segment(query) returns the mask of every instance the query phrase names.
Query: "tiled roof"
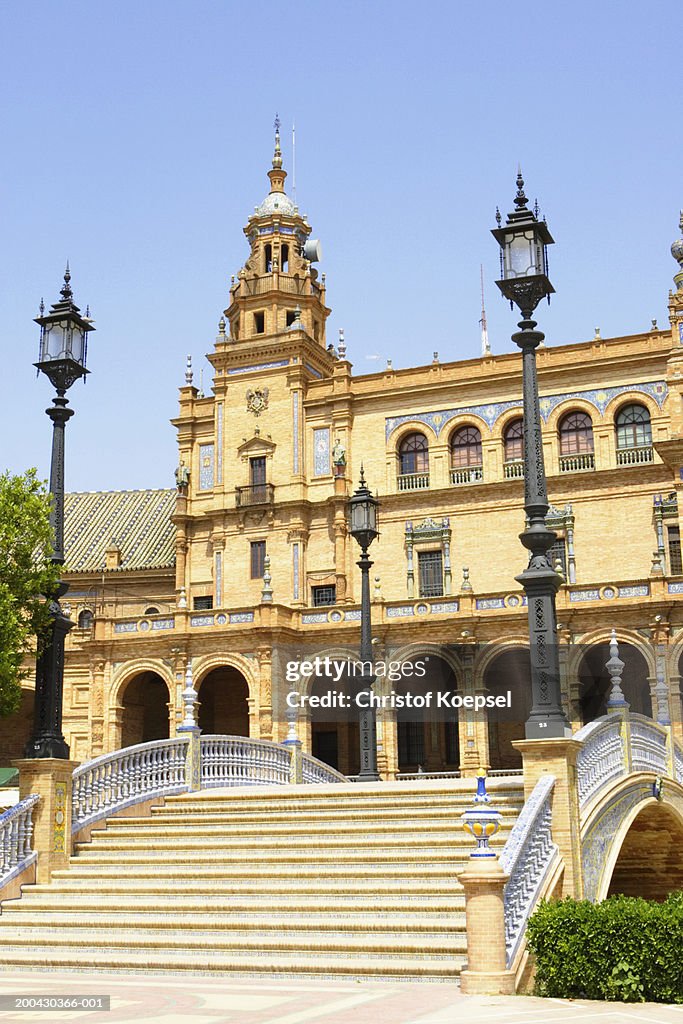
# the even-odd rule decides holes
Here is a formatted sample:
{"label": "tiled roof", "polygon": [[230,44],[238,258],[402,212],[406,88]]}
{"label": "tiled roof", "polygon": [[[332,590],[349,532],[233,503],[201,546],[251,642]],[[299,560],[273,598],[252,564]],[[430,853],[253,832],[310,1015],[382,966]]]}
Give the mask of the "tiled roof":
{"label": "tiled roof", "polygon": [[71,493],[65,494],[65,568],[70,572],[105,571],[105,550],[114,542],[121,551],[121,565],[115,571],[169,567],[175,564],[175,526],[170,520],[175,508],[176,490],[159,489],[123,491]]}

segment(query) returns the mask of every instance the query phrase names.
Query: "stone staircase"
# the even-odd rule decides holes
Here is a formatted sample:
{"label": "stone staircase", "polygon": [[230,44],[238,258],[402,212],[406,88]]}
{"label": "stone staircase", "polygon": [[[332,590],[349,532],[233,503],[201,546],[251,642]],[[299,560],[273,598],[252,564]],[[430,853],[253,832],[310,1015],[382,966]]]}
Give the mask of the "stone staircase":
{"label": "stone staircase", "polygon": [[[212,790],[169,798],[148,817],[109,819],[106,829],[94,832],[90,843],[79,844],[69,869],[55,873],[51,884],[25,887],[22,899],[3,904],[0,919],[0,954],[5,967],[26,967],[227,972],[309,975],[456,978],[466,958],[464,896],[456,877],[474,847],[462,828],[459,815],[471,804],[475,779],[375,784],[332,784]],[[503,815],[502,827],[491,846],[501,849],[524,803],[520,778],[488,780],[492,803]]]}

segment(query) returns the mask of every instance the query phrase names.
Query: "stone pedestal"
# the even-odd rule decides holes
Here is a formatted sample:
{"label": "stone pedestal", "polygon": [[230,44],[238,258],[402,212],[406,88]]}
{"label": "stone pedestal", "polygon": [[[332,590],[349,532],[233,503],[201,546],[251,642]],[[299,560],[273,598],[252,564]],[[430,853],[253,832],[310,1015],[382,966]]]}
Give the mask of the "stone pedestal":
{"label": "stone pedestal", "polygon": [[552,801],[552,836],[560,851],[564,864],[562,895],[582,899],[582,888],[580,823],[576,761],[582,743],[571,738],[556,738],[545,740],[530,740],[514,741],[513,745],[523,756],[525,802],[529,798],[540,778],[546,774],[553,775],[556,780]]}
{"label": "stone pedestal", "polygon": [[458,877],[464,888],[466,903],[467,967],[460,975],[461,991],[465,994],[494,995],[507,995],[515,993],[515,980],[513,972],[507,969],[506,959],[504,907],[504,887],[508,877],[501,868],[497,857],[486,858],[472,857],[466,869]]}
{"label": "stone pedestal", "polygon": [[79,762],[68,760],[47,758],[43,759],[22,759],[11,762],[20,772],[19,789],[20,800],[34,793],[40,795],[40,800],[33,809],[33,847],[38,853],[36,881],[40,884],[48,884],[54,871],[68,867],[72,848],[71,835],[72,813],[72,775]]}

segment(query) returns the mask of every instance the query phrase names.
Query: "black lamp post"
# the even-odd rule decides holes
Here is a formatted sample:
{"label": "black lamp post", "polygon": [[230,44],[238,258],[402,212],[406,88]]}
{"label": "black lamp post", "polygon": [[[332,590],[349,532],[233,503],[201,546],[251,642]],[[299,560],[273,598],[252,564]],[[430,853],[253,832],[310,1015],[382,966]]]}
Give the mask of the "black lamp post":
{"label": "black lamp post", "polygon": [[[359,487],[348,501],[349,531],[361,547],[361,557],[357,564],[361,570],[362,577],[361,598],[361,627],[360,658],[362,665],[362,691],[371,694],[375,676],[372,667],[371,615],[369,571],[373,564],[368,555],[368,550],[374,539],[378,536],[377,517],[379,502],[371,493],[366,484],[362,465]],[[376,716],[374,707],[360,709],[359,723],[360,733],[360,764],[359,781],[380,781],[377,769]]]}
{"label": "black lamp post", "polygon": [[[75,305],[70,285],[70,272],[67,264],[60,300],[53,305],[46,315],[41,300],[40,316],[34,320],[41,327],[39,359],[35,366],[47,376],[57,392],[51,407],[45,411],[53,423],[50,487],[52,498],[51,523],[54,537],[53,564],[64,565],[64,425],[73,414],[64,395],[75,381],[86,376],[87,334],[95,329],[89,317],[81,315],[79,307]],[[74,624],[63,613],[58,600],[67,592],[68,584],[60,580],[53,594],[46,594],[53,626],[37,658],[33,732],[25,751],[27,758],[69,758],[69,748],[62,733],[62,707],[65,637]]]}
{"label": "black lamp post", "polygon": [[527,595],[531,665],[532,709],[524,731],[527,739],[554,738],[571,734],[571,728],[561,705],[559,662],[557,646],[555,597],[561,582],[549,560],[548,553],[557,535],[547,528],[545,520],[549,508],[543,454],[535,350],[544,338],[532,316],[539,302],[555,291],[548,277],[547,246],[554,241],[544,220],[538,221],[538,209],[529,210],[521,170],[518,174],[514,211],[509,214],[503,227],[499,210],[496,216],[498,228],[491,231],[501,247],[501,279],[496,282],[503,295],[520,309],[522,318],[512,339],[522,350],[523,366],[524,458],[525,508],[528,524],[520,539],[530,553],[528,567],[517,578]]}

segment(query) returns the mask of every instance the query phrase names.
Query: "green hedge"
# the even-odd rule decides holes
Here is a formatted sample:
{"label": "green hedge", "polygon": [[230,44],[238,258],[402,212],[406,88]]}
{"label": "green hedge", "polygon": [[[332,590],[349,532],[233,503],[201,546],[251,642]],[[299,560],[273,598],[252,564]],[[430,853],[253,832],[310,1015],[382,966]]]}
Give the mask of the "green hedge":
{"label": "green hedge", "polygon": [[683,1003],[683,893],[678,892],[661,903],[616,895],[598,904],[568,898],[554,902],[542,902],[530,919],[527,934],[528,946],[534,953],[536,965],[536,989],[538,994],[555,997],[607,1000]]}

